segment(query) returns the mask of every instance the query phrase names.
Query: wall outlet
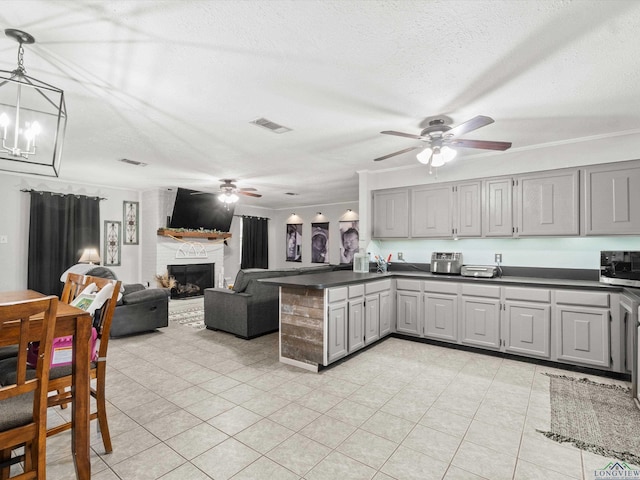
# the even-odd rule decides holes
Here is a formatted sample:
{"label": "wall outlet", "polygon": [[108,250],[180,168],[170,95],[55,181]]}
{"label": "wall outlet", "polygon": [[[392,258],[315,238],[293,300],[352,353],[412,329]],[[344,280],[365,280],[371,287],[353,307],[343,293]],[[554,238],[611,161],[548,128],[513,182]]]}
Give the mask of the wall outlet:
{"label": "wall outlet", "polygon": [[397,259],[400,260],[404,260],[403,252],[398,252],[397,255]]}
{"label": "wall outlet", "polygon": [[8,236],[6,235],[0,235],[0,244],[7,244],[8,242]]}
{"label": "wall outlet", "polygon": [[500,253],[496,253],[495,256],[495,260],[493,260],[497,263],[501,263],[502,261],[502,254]]}

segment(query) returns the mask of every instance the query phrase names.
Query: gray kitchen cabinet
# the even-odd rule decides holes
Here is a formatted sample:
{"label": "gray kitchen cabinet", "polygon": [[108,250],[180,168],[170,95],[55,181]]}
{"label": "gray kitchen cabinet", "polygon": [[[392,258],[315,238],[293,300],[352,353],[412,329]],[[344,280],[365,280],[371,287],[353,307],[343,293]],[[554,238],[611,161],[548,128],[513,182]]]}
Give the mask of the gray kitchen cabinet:
{"label": "gray kitchen cabinet", "polygon": [[509,237],[513,236],[514,229],[513,212],[513,180],[510,178],[499,178],[495,179],[487,179],[483,181],[483,215],[482,232],[485,237]]}
{"label": "gray kitchen cabinet", "polygon": [[453,192],[451,186],[427,186],[423,187],[410,188],[411,196],[410,233],[412,238],[438,238],[451,237],[453,233]]}
{"label": "gray kitchen cabinet", "polygon": [[585,235],[615,235],[628,234],[635,235],[640,234],[640,162],[624,162],[624,163],[593,166],[584,168],[584,195]]}
{"label": "gray kitchen cabinet", "polygon": [[364,284],[348,285],[348,323],[347,330],[348,334],[347,343],[348,352],[351,353],[365,346],[364,340],[365,336],[365,288]]}
{"label": "gray kitchen cabinet", "polygon": [[329,304],[328,308],[327,333],[327,356],[328,364],[343,357],[348,354],[347,345],[347,337],[348,305],[346,300],[342,300]]}
{"label": "gray kitchen cabinet", "polygon": [[557,355],[557,359],[561,361],[607,368],[611,366],[610,348],[610,323],[612,319],[609,307],[609,293],[565,290],[557,290],[556,295],[556,302],[554,314]]}
{"label": "gray kitchen cabinet", "polygon": [[461,341],[466,344],[478,346],[485,348],[500,349],[500,304],[499,300],[485,299],[479,299],[462,297],[462,325],[463,329]]}
{"label": "gray kitchen cabinet", "polygon": [[373,238],[407,238],[409,235],[409,193],[407,188],[401,189],[373,191],[372,214],[372,234]]}
{"label": "gray kitchen cabinet", "polygon": [[391,292],[392,284],[391,280],[381,280],[383,281],[368,282],[364,285],[365,289],[365,345],[372,343],[382,337],[391,333]]}
{"label": "gray kitchen cabinet", "polygon": [[579,169],[571,169],[531,174],[516,178],[517,202],[517,219],[516,236],[564,236],[579,235]]}
{"label": "gray kitchen cabinet", "polygon": [[457,325],[458,321],[457,308],[458,302],[457,295],[451,295],[428,293],[424,293],[424,335],[426,337],[453,342],[457,342]]}
{"label": "gray kitchen cabinet", "polygon": [[506,301],[505,306],[505,312],[506,318],[504,340],[505,351],[530,356],[545,358],[550,358],[550,318],[551,306],[547,305]]}
{"label": "gray kitchen cabinet", "polygon": [[364,298],[360,297],[355,299],[350,299],[348,303],[348,337],[347,341],[349,354],[350,353],[365,346],[364,340],[365,334],[365,317]]}
{"label": "gray kitchen cabinet", "polygon": [[388,291],[379,293],[379,310],[380,314],[379,331],[380,338],[388,335],[392,333],[393,307],[393,298],[390,291]]}
{"label": "gray kitchen cabinet", "polygon": [[424,307],[423,314],[424,336],[430,338],[453,342],[457,342],[458,338],[458,284],[451,282],[443,282],[425,281],[423,284],[423,291]]}
{"label": "gray kitchen cabinet", "polygon": [[365,345],[374,342],[380,338],[380,294],[373,294],[365,296],[365,317],[364,340]]}
{"label": "gray kitchen cabinet", "polygon": [[468,284],[463,284],[461,290],[461,322],[462,330],[460,339],[462,343],[492,349],[499,349],[501,345],[500,328],[500,315],[501,305],[500,300],[501,290],[499,286]]}
{"label": "gray kitchen cabinet", "polygon": [[517,287],[504,287],[504,294],[505,301],[504,308],[505,313],[503,342],[504,350],[508,352],[543,358],[550,358],[551,328],[551,293],[549,289],[541,288]]}
{"label": "gray kitchen cabinet", "polygon": [[634,338],[636,326],[638,323],[638,303],[633,297],[622,294],[620,298],[620,321],[622,338],[620,343],[623,347],[622,358],[622,363],[623,367],[626,372],[632,372],[634,359]]}
{"label": "gray kitchen cabinet", "polygon": [[415,335],[419,335],[419,322],[421,303],[421,292],[413,291],[397,290],[397,306],[396,331],[400,333],[405,333]]}
{"label": "gray kitchen cabinet", "polygon": [[458,184],[453,187],[453,191],[455,199],[454,237],[480,237],[482,234],[482,224],[481,181],[473,181]]}

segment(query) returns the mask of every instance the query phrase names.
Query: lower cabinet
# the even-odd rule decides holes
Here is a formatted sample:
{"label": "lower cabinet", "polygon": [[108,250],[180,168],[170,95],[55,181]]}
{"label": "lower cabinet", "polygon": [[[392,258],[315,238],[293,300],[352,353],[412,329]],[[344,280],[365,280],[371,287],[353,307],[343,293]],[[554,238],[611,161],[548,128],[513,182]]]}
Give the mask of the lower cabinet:
{"label": "lower cabinet", "polygon": [[379,334],[381,338],[392,333],[392,321],[394,317],[393,306],[393,298],[389,289],[385,292],[381,292],[379,295]]}
{"label": "lower cabinet", "polygon": [[558,360],[604,367],[608,367],[610,363],[609,334],[609,322],[610,314],[608,309],[604,309],[570,306],[557,306],[555,314],[557,325],[557,336]]}
{"label": "lower cabinet", "polygon": [[530,303],[521,303],[506,301],[505,306],[505,324],[504,343],[505,351],[530,356],[545,358],[550,358],[550,333],[551,311],[550,305],[542,305]]}
{"label": "lower cabinet", "polygon": [[458,337],[457,326],[458,321],[457,306],[457,295],[436,294],[432,293],[425,293],[424,298],[424,335],[431,338],[454,342],[456,342]]}
{"label": "lower cabinet", "polygon": [[412,291],[397,291],[397,307],[396,328],[397,332],[418,335],[420,334],[419,327],[419,323],[421,299],[422,294],[420,292]]}
{"label": "lower cabinet", "polygon": [[551,306],[552,298],[551,289],[508,286],[503,288],[505,302],[503,307],[504,317],[504,324],[503,345],[506,352],[548,359],[551,355]]}
{"label": "lower cabinet", "polygon": [[499,349],[501,344],[500,339],[500,303],[499,299],[465,297],[463,295],[462,300],[462,343],[486,348]]}
{"label": "lower cabinet", "polygon": [[464,283],[461,287],[461,335],[460,339],[462,343],[492,349],[499,349],[501,345],[500,327],[501,293],[501,287],[496,285],[485,285],[470,283]]}
{"label": "lower cabinet", "polygon": [[365,330],[365,315],[364,298],[360,297],[355,299],[349,300],[348,305],[348,353],[351,353],[365,346],[364,340]]}
{"label": "lower cabinet", "polygon": [[354,352],[392,332],[392,284],[390,279],[378,282],[371,282],[328,289],[326,297],[327,304],[326,311],[327,317],[326,351],[326,364],[331,363],[345,356]]}
{"label": "lower cabinet", "polygon": [[347,301],[340,301],[329,304],[328,311],[328,319],[327,324],[328,328],[327,335],[327,358],[329,363],[339,359],[347,355],[347,337],[348,305]]}
{"label": "lower cabinet", "polygon": [[364,340],[365,345],[374,342],[380,338],[380,294],[373,294],[365,296],[365,317]]}
{"label": "lower cabinet", "polygon": [[564,290],[556,292],[556,303],[554,308],[555,336],[557,360],[606,368],[611,367],[611,328],[610,297],[609,293]]}
{"label": "lower cabinet", "polygon": [[585,290],[555,289],[535,287],[503,286],[471,282],[429,281],[397,279],[395,289],[390,279],[329,289],[326,298],[326,363],[331,363],[395,331],[399,333],[505,352],[525,356],[628,373],[633,360],[633,344],[630,338],[637,323],[637,302],[629,301],[628,307],[618,307],[621,297],[615,293]]}

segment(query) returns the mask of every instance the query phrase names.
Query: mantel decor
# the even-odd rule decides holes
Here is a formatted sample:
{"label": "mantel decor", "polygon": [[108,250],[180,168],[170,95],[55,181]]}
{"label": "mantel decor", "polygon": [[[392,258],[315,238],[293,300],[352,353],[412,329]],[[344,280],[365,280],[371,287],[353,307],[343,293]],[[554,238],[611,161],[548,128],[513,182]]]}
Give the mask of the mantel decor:
{"label": "mantel decor", "polygon": [[182,229],[177,229],[159,228],[156,235],[177,238],[201,238],[209,240],[215,240],[231,238],[231,233],[214,230],[198,229],[200,230]]}

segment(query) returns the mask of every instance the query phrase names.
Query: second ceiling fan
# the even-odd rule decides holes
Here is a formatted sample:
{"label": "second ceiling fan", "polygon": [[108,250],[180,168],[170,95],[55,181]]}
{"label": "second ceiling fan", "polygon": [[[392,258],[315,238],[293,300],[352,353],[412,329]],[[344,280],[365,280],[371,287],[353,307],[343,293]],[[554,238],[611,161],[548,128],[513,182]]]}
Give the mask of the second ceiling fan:
{"label": "second ceiling fan", "polygon": [[422,130],[419,135],[394,131],[382,131],[381,134],[394,135],[423,141],[422,145],[414,146],[374,159],[374,161],[380,161],[414,150],[423,149],[417,156],[418,161],[431,167],[440,167],[455,157],[457,153],[453,147],[460,147],[503,151],[508,149],[512,146],[511,142],[464,139],[457,137],[495,122],[492,118],[485,116],[477,116],[455,127],[447,126],[443,119],[436,119],[429,122],[429,126]]}

